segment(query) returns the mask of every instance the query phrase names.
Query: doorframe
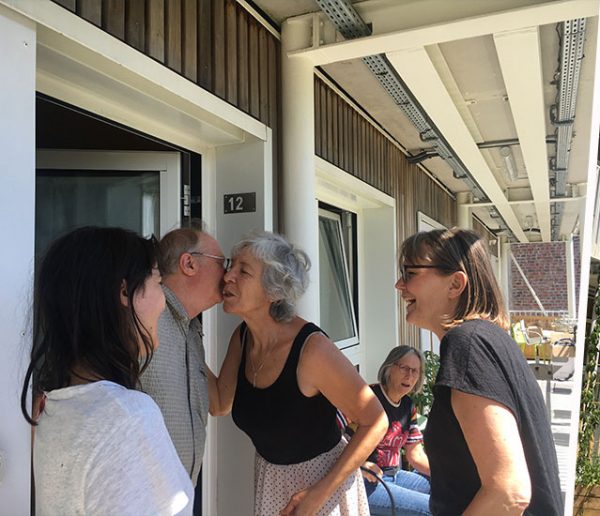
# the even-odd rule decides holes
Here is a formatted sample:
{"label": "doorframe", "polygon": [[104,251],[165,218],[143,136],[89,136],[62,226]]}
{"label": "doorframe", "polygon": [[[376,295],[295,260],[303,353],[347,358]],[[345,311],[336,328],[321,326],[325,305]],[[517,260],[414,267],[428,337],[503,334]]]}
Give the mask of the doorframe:
{"label": "doorframe", "polygon": [[181,164],[180,153],[176,152],[152,151],[109,151],[36,149],[36,169],[64,170],[137,171],[159,172],[160,186],[160,235],[156,235],[158,239],[172,229],[180,227],[181,220],[180,203],[181,180],[180,176]]}

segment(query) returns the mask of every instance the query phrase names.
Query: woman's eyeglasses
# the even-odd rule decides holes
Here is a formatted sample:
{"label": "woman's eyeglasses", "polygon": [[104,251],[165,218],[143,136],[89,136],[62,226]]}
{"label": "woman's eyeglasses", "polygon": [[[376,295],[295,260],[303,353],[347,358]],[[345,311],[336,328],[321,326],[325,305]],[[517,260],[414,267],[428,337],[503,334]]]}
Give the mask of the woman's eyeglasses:
{"label": "woman's eyeglasses", "polygon": [[418,368],[412,368],[406,365],[396,364],[398,363],[393,363],[394,367],[395,366],[402,371],[402,373],[418,377],[420,374],[420,369]]}
{"label": "woman's eyeglasses", "polygon": [[192,251],[188,254],[202,256],[221,261],[223,262],[223,267],[225,271],[228,271],[231,265],[231,259],[223,256],[219,256],[201,252]]}
{"label": "woman's eyeglasses", "polygon": [[422,265],[404,264],[400,264],[400,277],[404,283],[408,283],[411,278],[408,271],[411,269],[439,269],[438,265]]}

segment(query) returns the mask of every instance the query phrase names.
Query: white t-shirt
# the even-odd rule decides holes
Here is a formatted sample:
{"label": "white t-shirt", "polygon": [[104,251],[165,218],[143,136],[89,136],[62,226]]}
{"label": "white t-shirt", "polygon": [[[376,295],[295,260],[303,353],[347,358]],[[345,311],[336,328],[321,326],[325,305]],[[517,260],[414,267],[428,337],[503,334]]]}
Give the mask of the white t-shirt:
{"label": "white t-shirt", "polygon": [[102,515],[191,515],[193,508],[193,485],[180,461],[167,431],[159,408],[149,396],[108,381],[100,381],[92,383],[54,390],[48,393],[45,407],[35,431],[34,454],[34,468],[36,499],[36,512],[37,516]]}

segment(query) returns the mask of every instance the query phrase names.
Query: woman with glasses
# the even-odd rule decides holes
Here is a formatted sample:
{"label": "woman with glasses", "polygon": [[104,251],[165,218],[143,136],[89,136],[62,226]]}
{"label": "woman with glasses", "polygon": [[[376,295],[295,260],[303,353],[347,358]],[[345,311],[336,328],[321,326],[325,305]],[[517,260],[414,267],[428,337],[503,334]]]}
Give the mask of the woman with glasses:
{"label": "woman with glasses", "polygon": [[[423,384],[424,373],[423,368],[424,363],[421,353],[413,347],[403,345],[392,349],[380,367],[377,375],[379,383],[370,386],[386,411],[389,423],[386,434],[370,455],[363,466],[363,473],[371,515],[392,515],[391,505],[394,505],[395,513],[408,516],[429,514],[429,500],[430,484],[426,475],[430,475],[429,462],[422,445],[423,438],[417,424],[416,408],[409,394],[419,392]],[[414,468],[415,472],[402,470],[402,448],[409,464]],[[364,471],[369,469],[373,474]],[[379,482],[374,476],[379,477]]]}
{"label": "woman with glasses", "polygon": [[424,435],[431,472],[430,510],[434,515],[525,514],[551,516],[564,514],[555,449],[542,393],[518,346],[508,335],[509,320],[491,265],[485,244],[475,232],[454,228],[420,233],[408,238],[401,247],[401,276],[396,285],[406,303],[406,321],[435,333],[440,339],[440,367],[434,388],[434,399]]}
{"label": "woman with glasses", "polygon": [[[369,512],[364,486],[358,469],[381,438],[387,425],[383,408],[352,365],[318,327],[296,315],[295,304],[308,285],[309,260],[306,254],[277,234],[264,232],[251,234],[232,249],[233,264],[224,277],[223,305],[225,312],[239,316],[244,321],[234,333],[219,378],[221,415],[232,410],[233,420],[252,440],[256,448],[255,471],[255,515],[327,515],[366,516]],[[348,444],[342,438],[336,415],[336,406],[358,423],[358,428]]]}
{"label": "woman with glasses", "polygon": [[[149,396],[136,390],[140,374],[151,360],[154,348],[158,346],[157,331],[158,319],[165,306],[165,298],[160,284],[161,278],[157,268],[155,242],[141,238],[133,232],[118,228],[84,227],[67,234],[54,242],[43,259],[37,275],[33,349],[22,392],[21,404],[25,419],[36,428],[33,455],[36,515],[110,514],[129,515],[155,514],[159,515],[192,514],[193,500],[192,484],[176,453],[157,405]],[[35,412],[31,417],[27,406],[29,385],[33,378]]]}

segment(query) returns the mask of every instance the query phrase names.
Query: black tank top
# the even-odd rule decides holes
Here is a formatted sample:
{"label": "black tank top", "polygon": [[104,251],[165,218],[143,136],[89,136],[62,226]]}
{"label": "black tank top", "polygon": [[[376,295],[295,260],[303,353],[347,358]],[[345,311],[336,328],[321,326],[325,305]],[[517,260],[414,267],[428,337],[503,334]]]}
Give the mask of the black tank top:
{"label": "black tank top", "polygon": [[321,393],[308,398],[299,390],[296,373],[301,350],[307,338],[315,332],[322,332],[317,326],[311,323],[304,325],[296,337],[280,376],[267,388],[254,388],[245,376],[247,328],[243,322],[240,330],[242,350],[242,357],[238,373],[238,378],[232,413],[235,424],[250,437],[258,453],[269,462],[276,464],[296,464],[313,458],[332,449],[340,441],[341,433],[336,421],[336,409]]}

